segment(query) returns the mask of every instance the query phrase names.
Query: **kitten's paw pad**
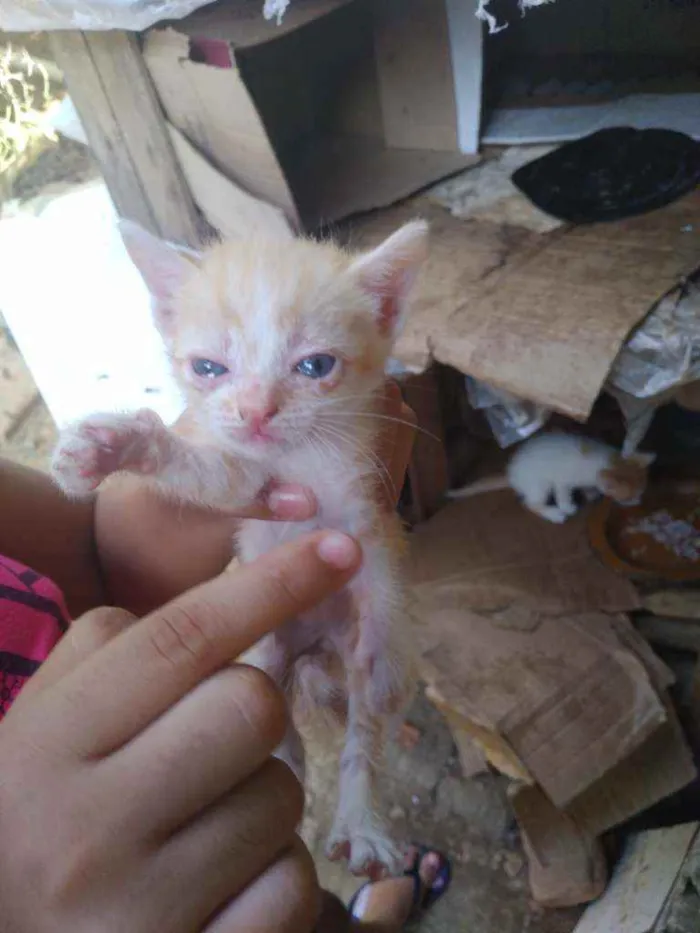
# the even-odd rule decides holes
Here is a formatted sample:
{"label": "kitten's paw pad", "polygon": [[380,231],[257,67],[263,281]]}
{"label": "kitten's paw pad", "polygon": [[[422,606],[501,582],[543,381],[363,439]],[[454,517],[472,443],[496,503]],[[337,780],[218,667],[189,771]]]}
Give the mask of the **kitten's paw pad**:
{"label": "kitten's paw pad", "polygon": [[164,426],[161,420],[154,412],[143,410],[132,414],[97,414],[89,417],[63,431],[52,459],[51,470],[54,479],[65,492],[74,495],[85,495],[96,489],[107,476],[114,472],[125,469],[144,474],[155,472],[158,468],[163,445]]}
{"label": "kitten's paw pad", "polygon": [[385,831],[371,823],[355,830],[341,831],[334,831],[329,838],[327,846],[327,855],[333,862],[347,857],[349,870],[355,875],[376,878],[400,873],[403,862],[401,853]]}

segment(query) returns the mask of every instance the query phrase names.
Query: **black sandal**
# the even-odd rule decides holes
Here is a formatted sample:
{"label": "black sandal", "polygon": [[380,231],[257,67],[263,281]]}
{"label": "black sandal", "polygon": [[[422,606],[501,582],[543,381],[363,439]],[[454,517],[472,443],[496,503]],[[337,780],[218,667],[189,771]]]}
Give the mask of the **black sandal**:
{"label": "black sandal", "polygon": [[[411,866],[404,871],[403,875],[412,878],[413,884],[413,897],[411,911],[407,921],[426,911],[442,897],[449,887],[452,875],[451,863],[447,857],[438,851],[425,846],[417,846],[414,860]],[[424,858],[430,854],[434,854],[439,858],[440,864],[435,879],[430,887],[426,888],[419,872],[420,866]],[[351,900],[348,906],[348,913],[356,920],[363,920],[355,915],[354,908],[362,892],[371,885],[385,883],[381,882],[368,882],[360,887]]]}

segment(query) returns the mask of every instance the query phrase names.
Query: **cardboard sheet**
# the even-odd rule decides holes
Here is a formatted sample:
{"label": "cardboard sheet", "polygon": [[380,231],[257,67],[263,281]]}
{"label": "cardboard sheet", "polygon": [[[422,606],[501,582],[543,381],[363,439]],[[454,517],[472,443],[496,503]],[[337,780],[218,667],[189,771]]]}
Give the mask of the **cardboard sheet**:
{"label": "cardboard sheet", "polygon": [[633,585],[604,566],[593,554],[588,543],[585,517],[581,514],[563,525],[548,523],[524,509],[512,492],[504,491],[450,504],[413,532],[411,578],[414,582],[414,592],[419,599],[438,600],[440,609],[501,612],[502,624],[527,630],[529,611],[534,621],[541,614],[557,615],[595,611],[622,612],[640,607],[639,598]]}
{"label": "cardboard sheet", "polygon": [[639,656],[620,642],[614,627],[628,625],[623,616],[613,624],[604,613],[633,609],[638,601],[632,585],[597,562],[588,546],[583,518],[559,527],[542,521],[524,510],[512,494],[505,492],[450,505],[414,532],[412,539],[413,616],[421,657],[421,674],[429,686],[430,698],[458,717],[491,757],[500,756],[509,772],[538,782],[558,807],[567,805],[639,746],[667,720],[666,711]]}
{"label": "cardboard sheet", "polygon": [[515,789],[510,800],[520,829],[523,844],[529,863],[529,884],[534,901],[543,907],[565,907],[589,902],[603,893],[607,880],[607,865],[600,841],[590,834],[563,811],[556,809],[539,787],[520,787]]}
{"label": "cardboard sheet", "polygon": [[541,236],[519,228],[456,220],[421,200],[360,222],[353,231],[354,242],[372,241],[410,216],[422,213],[434,225],[432,254],[420,282],[412,314],[399,347],[399,359],[411,369],[425,368],[432,357],[486,382],[580,420],[586,420],[625,338],[669,287],[700,264],[700,192],[696,192],[661,210],[618,223],[561,229]]}
{"label": "cardboard sheet", "polygon": [[412,621],[428,696],[446,715],[450,723],[471,735],[494,766],[513,777],[538,786],[592,838],[683,787],[695,777],[693,760],[665,694],[674,677],[633,628],[624,612],[639,607],[638,598],[631,584],[599,563],[590,550],[583,514],[562,526],[548,523],[526,511],[511,492],[501,492],[451,504],[412,533]]}
{"label": "cardboard sheet", "polygon": [[[237,4],[214,3],[172,27],[152,29],[144,38],[143,55],[169,122],[221,176],[243,191],[281,210],[294,227],[313,229],[343,217],[391,204],[479,160],[477,156],[461,153],[457,138],[457,117],[450,70],[443,68],[449,57],[444,8],[430,0],[415,0],[422,15],[404,22],[402,2],[394,13],[383,18],[380,36],[375,36],[375,21],[371,6],[354,0],[314,0],[285,16],[282,28],[261,19],[256,1]],[[424,41],[430,35],[430,59],[416,71],[415,56],[405,40],[405,28]],[[205,213],[213,195],[201,185],[195,199]],[[375,57],[376,45],[400,49],[400,55]],[[379,80],[401,64],[402,82]],[[416,108],[429,86],[432,90],[426,105]],[[394,93],[379,93],[388,82]]]}
{"label": "cardboard sheet", "polygon": [[606,616],[540,617],[534,626],[523,631],[500,626],[498,617],[454,609],[440,609],[433,603],[421,602],[417,611],[427,630],[422,639],[421,673],[433,690],[438,690],[445,704],[456,714],[502,737],[531,775],[558,807],[566,807],[655,733],[666,720],[666,711],[640,662],[620,645],[615,650],[589,633],[589,623],[604,624]]}

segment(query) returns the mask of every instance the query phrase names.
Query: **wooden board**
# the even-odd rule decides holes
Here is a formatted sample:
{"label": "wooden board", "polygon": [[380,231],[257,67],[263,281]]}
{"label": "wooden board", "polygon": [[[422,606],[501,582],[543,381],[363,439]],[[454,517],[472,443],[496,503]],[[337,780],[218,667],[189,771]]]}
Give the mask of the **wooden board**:
{"label": "wooden board", "polygon": [[173,150],[160,105],[142,58],[136,35],[120,31],[92,32],[65,31],[53,33],[52,43],[57,61],[64,73],[69,90],[120,216],[133,220],[160,236],[172,241],[197,246],[209,229],[199,215]]}
{"label": "wooden board", "polygon": [[652,933],[698,829],[698,823],[689,823],[669,828],[645,832],[630,840],[605,896],[588,908],[573,933]]}

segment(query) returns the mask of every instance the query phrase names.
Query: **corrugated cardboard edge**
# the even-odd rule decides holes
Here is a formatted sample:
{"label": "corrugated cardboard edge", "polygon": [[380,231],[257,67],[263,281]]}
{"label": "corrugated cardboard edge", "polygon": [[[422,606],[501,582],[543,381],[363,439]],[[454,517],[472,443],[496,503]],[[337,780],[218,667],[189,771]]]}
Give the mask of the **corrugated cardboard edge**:
{"label": "corrugated cardboard edge", "polygon": [[175,151],[196,203],[210,224],[225,237],[235,238],[248,236],[257,231],[284,238],[291,238],[293,234],[282,211],[265,202],[250,195],[213,167],[176,127],[168,122],[168,127]]}
{"label": "corrugated cardboard edge", "polygon": [[444,715],[454,736],[461,733],[469,737],[486,759],[494,768],[512,779],[529,785],[534,783],[534,779],[516,753],[502,736],[455,712],[453,708],[441,695],[435,686],[428,684],[425,691],[427,697]]}
{"label": "corrugated cardboard edge", "polygon": [[569,815],[555,807],[538,786],[513,788],[509,795],[520,830],[529,865],[529,881],[534,900],[539,904],[550,907],[567,907],[589,902],[603,894],[607,880],[607,866],[600,841],[575,822]]}
{"label": "corrugated cardboard edge", "polygon": [[[236,173],[236,183],[242,183],[249,192],[275,204],[296,224],[298,220],[296,203],[268,136],[267,131],[237,67],[221,68],[191,60],[189,38],[175,28],[153,29],[144,37],[143,56],[168,120],[196,146],[207,160],[216,153],[216,170],[226,170],[226,178]],[[229,163],[229,153],[234,156]]]}

